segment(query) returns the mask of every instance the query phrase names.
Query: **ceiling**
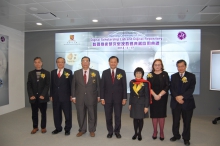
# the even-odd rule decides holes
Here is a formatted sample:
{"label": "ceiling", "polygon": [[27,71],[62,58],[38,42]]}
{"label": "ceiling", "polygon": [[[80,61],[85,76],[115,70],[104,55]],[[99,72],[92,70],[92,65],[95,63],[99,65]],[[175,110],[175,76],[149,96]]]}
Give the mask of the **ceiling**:
{"label": "ceiling", "polygon": [[[27,32],[33,31],[52,30],[75,29],[88,29],[111,28],[147,27],[176,26],[220,26],[220,0],[0,0],[0,24],[22,31]],[[155,18],[159,16],[163,19],[159,21]],[[36,25],[37,21],[43,24],[40,26]],[[93,19],[98,19],[97,23],[92,22]]]}

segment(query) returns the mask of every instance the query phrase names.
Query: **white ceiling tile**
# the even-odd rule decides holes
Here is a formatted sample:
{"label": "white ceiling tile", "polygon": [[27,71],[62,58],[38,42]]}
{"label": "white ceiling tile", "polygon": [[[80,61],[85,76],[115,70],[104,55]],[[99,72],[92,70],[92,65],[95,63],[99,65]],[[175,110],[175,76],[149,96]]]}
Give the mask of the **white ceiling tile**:
{"label": "white ceiling tile", "polygon": [[149,13],[149,11],[150,7],[126,7],[128,8],[123,8],[123,15],[125,16],[140,15],[148,15]]}
{"label": "white ceiling tile", "polygon": [[220,0],[211,0],[206,4],[209,5],[220,5]]}
{"label": "white ceiling tile", "polygon": [[72,10],[70,6],[69,6],[64,2],[51,2],[47,3],[40,3],[42,6],[49,10],[53,13],[53,12],[62,11],[71,11]]}
{"label": "white ceiling tile", "polygon": [[101,9],[102,7],[102,9],[105,8],[122,8],[123,6],[121,1],[119,0],[92,0],[97,8]]}
{"label": "white ceiling tile", "polygon": [[115,16],[117,17],[105,17],[105,21],[106,19],[107,23],[112,24],[117,23],[115,24],[119,23],[123,23],[125,21],[123,19],[125,18],[121,17]]}
{"label": "white ceiling tile", "polygon": [[80,11],[75,11],[80,17],[87,18],[96,18],[101,17],[100,11],[98,10],[84,10]]}
{"label": "white ceiling tile", "polygon": [[[43,13],[48,12],[49,12],[49,10],[45,8],[41,5],[37,3],[35,4],[29,4],[21,5],[17,5],[17,7],[31,14]],[[34,11],[29,8],[36,8],[36,12],[34,9]]]}
{"label": "white ceiling tile", "polygon": [[97,9],[97,8],[91,0],[78,0],[74,1],[63,1],[70,6],[73,10],[82,10],[93,9]]}
{"label": "white ceiling tile", "polygon": [[97,17],[96,20],[97,18],[98,22],[92,22],[93,19],[89,18],[84,19],[87,23],[93,25],[106,24],[107,22],[105,18]]}
{"label": "white ceiling tile", "polygon": [[8,3],[15,5],[24,4],[37,3],[33,0],[5,0],[5,1],[10,2]]}
{"label": "white ceiling tile", "polygon": [[22,15],[26,14],[25,11],[22,10],[12,5],[10,5],[6,7],[1,7],[0,10],[0,16],[13,15]]}
{"label": "white ceiling tile", "polygon": [[135,7],[148,6],[148,0],[121,0],[122,2],[123,7]]}
{"label": "white ceiling tile", "polygon": [[211,0],[179,0],[178,6],[179,5],[181,6],[186,5],[190,5],[188,6],[192,5],[190,6],[195,5],[204,5],[204,6]]}
{"label": "white ceiling tile", "polygon": [[198,14],[194,16],[191,20],[192,21],[210,21],[217,17],[218,16],[220,15],[217,14]]}
{"label": "white ceiling tile", "polygon": [[150,6],[175,6],[179,5],[179,0],[147,0],[147,5]]}
{"label": "white ceiling tile", "polygon": [[0,3],[0,8],[3,7],[8,7],[10,4],[7,2],[3,0],[1,0]]}
{"label": "white ceiling tile", "polygon": [[34,1],[39,3],[42,2],[51,2],[62,1],[64,0],[34,0]]}
{"label": "white ceiling tile", "polygon": [[169,20],[172,22],[180,22],[189,21],[196,15],[194,14],[190,14],[178,13],[180,14],[171,15]]}
{"label": "white ceiling tile", "polygon": [[103,17],[110,17],[123,16],[124,14],[123,9],[116,8],[114,9],[100,9],[100,11]]}
{"label": "white ceiling tile", "polygon": [[27,15],[12,15],[8,16],[0,17],[0,19],[3,19],[13,23],[18,23],[18,22],[22,23],[23,22],[34,21],[38,21],[41,19],[37,19],[39,18],[32,16],[34,15],[29,14]]}
{"label": "white ceiling tile", "polygon": [[70,26],[79,25],[83,25],[87,24],[85,20],[83,19],[78,18],[80,19],[75,18],[77,19],[64,19],[54,20],[50,20],[44,21],[47,23],[53,26]]}
{"label": "white ceiling tile", "polygon": [[214,19],[209,22],[210,23],[215,23],[216,25],[216,23],[220,24],[220,15],[218,15],[218,16],[214,18]]}
{"label": "white ceiling tile", "polygon": [[147,23],[148,21],[147,20],[147,16],[127,16],[122,19],[124,19],[124,23]]}
{"label": "white ceiling tile", "polygon": [[200,13],[201,14],[220,14],[220,5],[218,6],[214,5],[216,6],[208,6],[203,9]]}
{"label": "white ceiling tile", "polygon": [[67,11],[63,12],[56,12],[52,13],[54,14],[58,17],[62,19],[65,18],[63,19],[67,19],[70,18],[68,19],[75,18],[80,18],[80,17],[77,13],[76,11]]}

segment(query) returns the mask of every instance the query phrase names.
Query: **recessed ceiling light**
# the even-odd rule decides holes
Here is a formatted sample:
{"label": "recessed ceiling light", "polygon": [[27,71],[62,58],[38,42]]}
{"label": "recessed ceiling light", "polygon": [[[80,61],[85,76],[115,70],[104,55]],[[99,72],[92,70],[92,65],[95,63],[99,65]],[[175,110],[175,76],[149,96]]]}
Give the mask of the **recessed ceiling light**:
{"label": "recessed ceiling light", "polygon": [[162,20],[162,17],[156,17],[156,20]]}
{"label": "recessed ceiling light", "polygon": [[36,25],[42,25],[42,23],[36,23]]}
{"label": "recessed ceiling light", "polygon": [[37,11],[38,9],[34,7],[30,7],[29,9],[33,11]]}
{"label": "recessed ceiling light", "polygon": [[98,22],[98,20],[96,19],[91,20],[94,22]]}

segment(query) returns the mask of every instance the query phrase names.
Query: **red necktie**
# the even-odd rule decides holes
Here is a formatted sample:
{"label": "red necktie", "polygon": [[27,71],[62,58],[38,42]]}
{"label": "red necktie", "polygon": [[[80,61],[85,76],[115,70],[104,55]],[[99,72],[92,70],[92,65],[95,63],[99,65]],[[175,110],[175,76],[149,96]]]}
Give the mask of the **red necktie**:
{"label": "red necktie", "polygon": [[86,75],[87,70],[86,72],[85,70],[84,75],[84,82],[86,85],[87,80]]}
{"label": "red necktie", "polygon": [[112,70],[112,82],[114,85],[114,70]]}
{"label": "red necktie", "polygon": [[61,70],[59,70],[58,75],[59,79],[61,75]]}

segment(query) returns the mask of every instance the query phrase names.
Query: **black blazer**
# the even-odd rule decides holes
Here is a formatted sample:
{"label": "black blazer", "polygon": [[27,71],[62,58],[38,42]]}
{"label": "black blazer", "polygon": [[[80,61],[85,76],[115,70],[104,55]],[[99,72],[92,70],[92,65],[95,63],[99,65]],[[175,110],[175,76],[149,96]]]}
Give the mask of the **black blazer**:
{"label": "black blazer", "polygon": [[[58,77],[57,73],[57,69],[56,69],[52,71],[51,72],[51,78],[50,93],[51,98],[52,96],[53,102],[63,102],[70,101],[71,91],[72,74],[72,71],[68,69],[64,68],[63,74],[62,74],[60,78]],[[68,75],[70,76],[66,76],[66,73],[70,74]]]}
{"label": "black blazer", "polygon": [[[195,103],[193,95],[194,89],[195,89],[196,81],[195,75],[191,73],[186,71],[184,75],[187,79],[187,81],[186,83],[182,83],[181,91],[181,95],[185,98],[183,98],[184,102],[182,106],[183,109],[186,110],[190,110],[196,108]],[[171,101],[170,105],[172,109],[175,109],[178,103],[175,98],[175,97],[179,95],[178,92],[179,82],[181,79],[179,72],[177,72],[171,76],[171,85],[170,89],[171,93]]]}
{"label": "black blazer", "polygon": [[[106,103],[121,103],[123,99],[127,99],[127,91],[126,76],[125,71],[117,67],[114,81],[114,85],[112,82],[111,74],[111,70],[109,69],[103,71],[100,86],[100,98],[105,100]],[[123,78],[117,79],[117,75],[118,75],[121,74]]]}
{"label": "black blazer", "polygon": [[149,84],[148,83],[144,83],[144,85],[138,92],[138,96],[133,89],[133,85],[134,85],[132,81],[130,81],[130,92],[129,105],[136,104],[140,105],[143,104],[144,104],[144,107],[148,108],[149,106],[150,101],[150,97]]}
{"label": "black blazer", "polygon": [[[165,71],[164,71],[159,75],[160,85],[160,89],[165,91],[166,93],[167,95],[168,93],[168,91],[170,86],[170,82],[168,73]],[[151,84],[152,85],[154,81],[155,77],[154,79],[154,75],[153,77],[149,78],[151,77],[147,77],[147,79]],[[149,73],[154,74],[152,72]],[[152,89],[152,86],[151,87]]]}
{"label": "black blazer", "polygon": [[50,84],[50,73],[47,71],[43,69],[41,71],[41,76],[40,76],[38,84],[37,85],[37,80],[36,71],[34,70],[29,72],[28,77],[27,86],[27,90],[29,98],[29,102],[32,103],[33,103],[37,100],[30,100],[31,95],[32,96],[35,96],[37,98],[40,96],[44,96],[44,99],[40,99],[39,97],[39,102],[47,102],[49,101],[49,97],[48,93]]}

